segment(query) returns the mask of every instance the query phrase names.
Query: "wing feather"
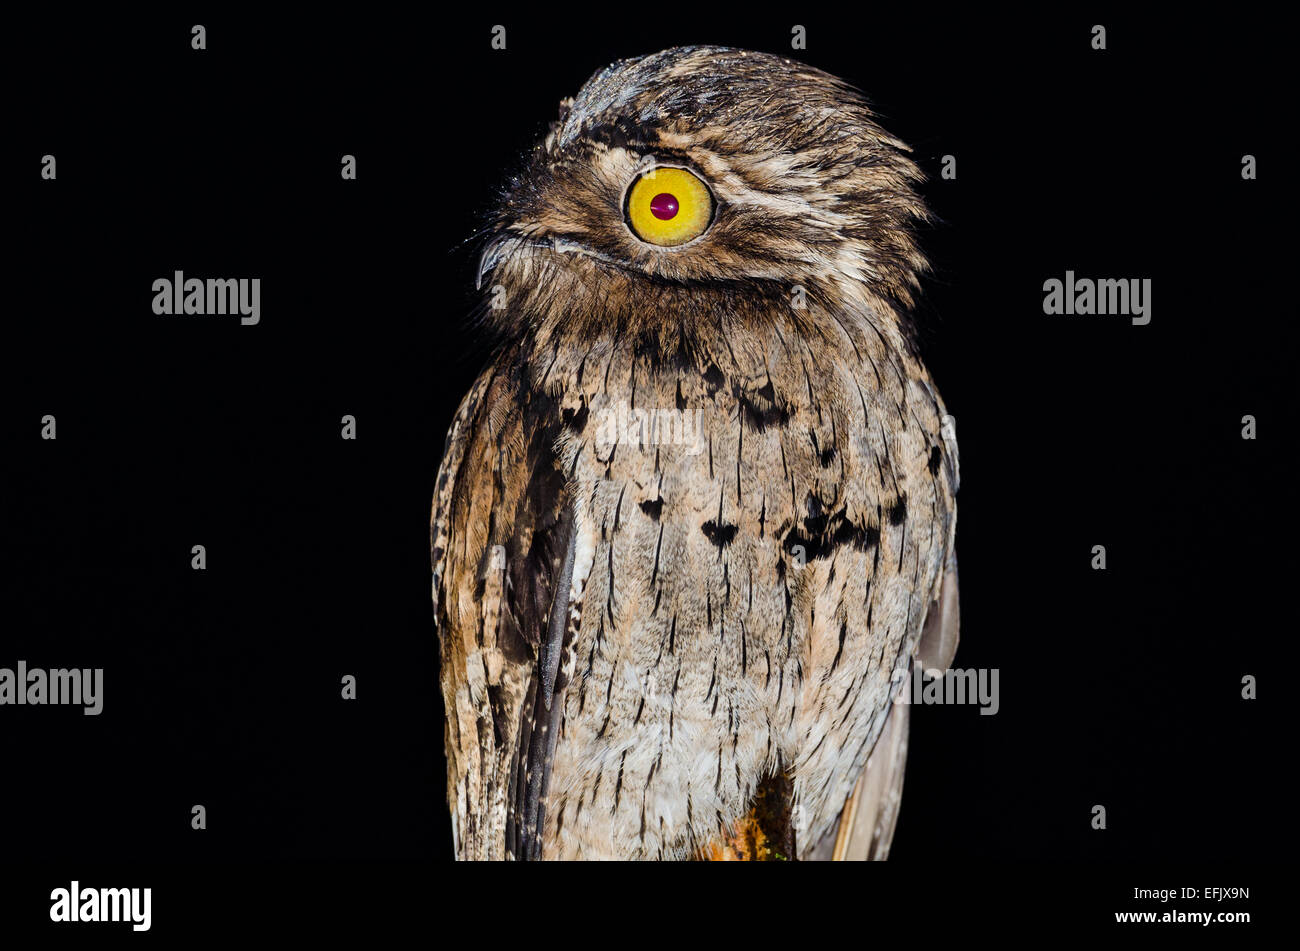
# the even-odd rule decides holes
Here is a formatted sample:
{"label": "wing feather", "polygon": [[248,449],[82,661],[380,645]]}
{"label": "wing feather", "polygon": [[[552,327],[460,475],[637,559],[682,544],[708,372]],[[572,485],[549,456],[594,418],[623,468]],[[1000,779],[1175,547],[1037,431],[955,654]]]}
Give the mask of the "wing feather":
{"label": "wing feather", "polygon": [[432,525],[433,599],[440,642],[441,680],[447,712],[448,801],[452,807],[456,855],[471,860],[537,856],[545,788],[558,723],[552,694],[564,688],[558,673],[567,625],[573,542],[568,488],[554,449],[562,418],[555,403],[522,386],[523,372],[517,364],[497,363],[482,373],[452,421],[435,492]]}
{"label": "wing feather", "polygon": [[[885,860],[888,856],[896,824],[905,773],[910,716],[908,704],[893,704],[884,728],[839,818],[833,853],[810,856],[838,860]],[[925,670],[945,671],[951,666],[959,640],[959,604],[957,562],[955,551],[950,539],[946,569],[942,577],[939,595],[929,608],[913,660]]]}

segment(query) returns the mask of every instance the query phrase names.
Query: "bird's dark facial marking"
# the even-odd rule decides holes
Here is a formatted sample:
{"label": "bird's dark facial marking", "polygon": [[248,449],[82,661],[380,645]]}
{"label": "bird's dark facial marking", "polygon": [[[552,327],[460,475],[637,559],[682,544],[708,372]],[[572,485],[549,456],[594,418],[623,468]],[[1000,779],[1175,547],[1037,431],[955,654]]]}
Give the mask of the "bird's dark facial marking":
{"label": "bird's dark facial marking", "polygon": [[649,143],[654,136],[629,117],[619,117],[609,121],[598,122],[587,127],[577,144],[597,143],[610,148],[621,148],[637,154],[665,153],[669,150],[657,149]]}

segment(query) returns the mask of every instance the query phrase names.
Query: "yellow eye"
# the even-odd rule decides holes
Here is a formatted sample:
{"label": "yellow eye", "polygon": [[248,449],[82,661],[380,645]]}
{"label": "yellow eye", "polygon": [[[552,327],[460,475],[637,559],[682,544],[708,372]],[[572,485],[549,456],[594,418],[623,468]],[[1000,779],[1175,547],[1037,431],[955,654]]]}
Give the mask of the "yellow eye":
{"label": "yellow eye", "polygon": [[633,183],[627,194],[625,214],[632,231],[642,240],[655,245],[669,247],[683,244],[702,234],[709,227],[713,214],[713,202],[708,188],[699,178],[684,169],[672,167],[657,167],[645,173]]}

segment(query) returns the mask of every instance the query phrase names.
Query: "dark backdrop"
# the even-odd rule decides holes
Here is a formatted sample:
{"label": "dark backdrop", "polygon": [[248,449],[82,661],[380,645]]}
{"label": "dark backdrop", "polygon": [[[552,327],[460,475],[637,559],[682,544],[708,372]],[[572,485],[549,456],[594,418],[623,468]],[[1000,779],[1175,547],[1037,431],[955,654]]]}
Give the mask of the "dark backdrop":
{"label": "dark backdrop", "polygon": [[[932,178],[924,192],[942,221],[924,237],[937,266],[921,307],[925,354],[958,426],[963,473],[958,531],[964,626],[958,665],[1001,669],[1001,712],[982,718],[974,707],[916,708],[896,860],[1256,858],[1275,852],[1284,667],[1293,624],[1276,616],[1290,578],[1287,454],[1295,303],[1281,294],[1293,240],[1278,132],[1282,69],[1269,23],[1141,22],[1128,15],[956,16],[936,11],[712,15],[690,4],[609,11],[362,16],[312,12],[291,23],[202,13],[11,23],[6,31],[5,217],[10,237],[0,352],[0,666],[104,667],[105,711],[0,707],[2,834],[9,855],[83,858],[445,858],[451,856],[427,548],[430,499],[448,420],[486,355],[463,324],[474,298],[472,233],[503,174],[593,71],[614,59],[693,41],[790,54],[860,85]],[[261,277],[262,322],[153,316],[151,282],[176,270],[198,277]],[[1154,319],[1044,317],[1042,282],[1069,270],[1088,277],[1151,278]],[[807,26],[808,50],[789,50],[790,20]],[[1259,157],[1260,180],[1241,180],[1242,154]],[[1260,699],[1240,699],[1242,675],[1260,677]],[[1090,50],[1092,23],[1108,26],[1108,50]],[[358,181],[339,179],[342,154],[357,155]],[[208,50],[191,51],[189,26],[207,26]],[[44,153],[57,155],[58,181],[39,180]],[[507,25],[508,50],[489,49],[492,24]],[[339,699],[342,675],[358,677],[358,700]],[[942,155],[957,156],[957,180],[938,179]],[[1109,829],[1090,830],[1092,805],[1106,805]],[[57,441],[40,440],[42,415],[57,416]],[[1257,416],[1259,439],[1240,439],[1242,415]],[[208,808],[208,830],[190,830],[193,804]],[[341,415],[357,417],[357,441],[340,439]],[[208,569],[190,570],[192,545],[207,546]],[[1108,570],[1089,569],[1094,544],[1107,546]]]}

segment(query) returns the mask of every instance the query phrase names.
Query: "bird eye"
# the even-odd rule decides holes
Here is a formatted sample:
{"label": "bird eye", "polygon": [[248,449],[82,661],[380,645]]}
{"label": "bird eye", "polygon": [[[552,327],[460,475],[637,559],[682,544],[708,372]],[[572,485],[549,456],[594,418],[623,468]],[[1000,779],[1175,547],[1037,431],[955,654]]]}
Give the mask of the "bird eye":
{"label": "bird eye", "polygon": [[647,243],[667,247],[681,245],[699,236],[708,228],[713,216],[713,201],[708,187],[695,175],[684,169],[673,167],[656,167],[641,175],[629,188],[625,202],[625,216],[633,233]]}

